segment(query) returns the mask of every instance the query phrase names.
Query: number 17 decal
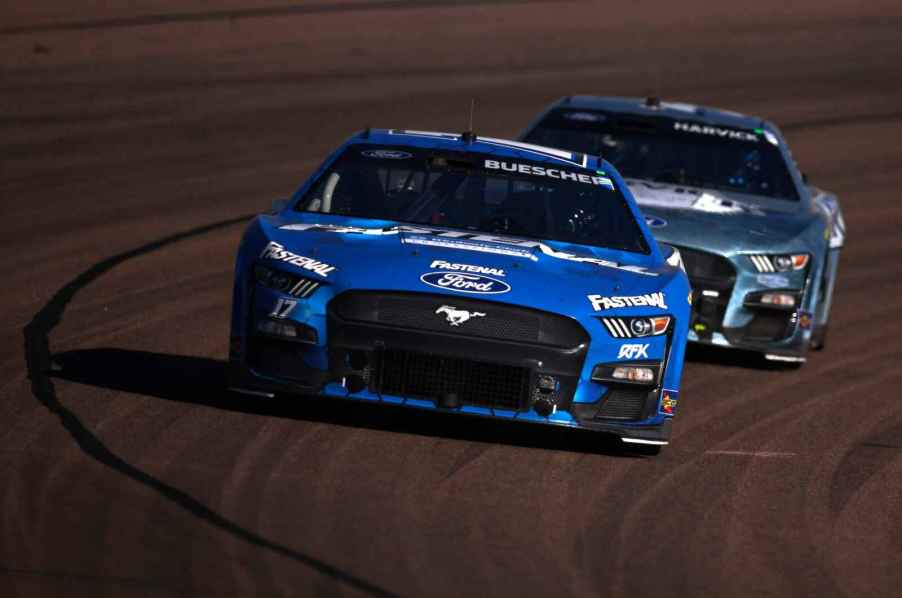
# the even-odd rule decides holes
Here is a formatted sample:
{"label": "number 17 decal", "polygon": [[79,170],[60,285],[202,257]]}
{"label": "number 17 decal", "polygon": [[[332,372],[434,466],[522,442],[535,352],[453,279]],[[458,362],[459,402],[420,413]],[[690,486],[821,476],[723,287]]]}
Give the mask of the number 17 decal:
{"label": "number 17 decal", "polygon": [[283,319],[288,317],[295,307],[298,302],[297,300],[280,298],[277,301],[273,310],[269,315],[274,318]]}

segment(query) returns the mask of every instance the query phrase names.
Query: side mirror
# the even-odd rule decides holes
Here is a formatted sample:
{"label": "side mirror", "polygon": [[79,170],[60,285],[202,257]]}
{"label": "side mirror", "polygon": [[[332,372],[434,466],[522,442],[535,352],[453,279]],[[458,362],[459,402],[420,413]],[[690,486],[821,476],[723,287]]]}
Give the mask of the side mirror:
{"label": "side mirror", "polygon": [[272,205],[272,213],[277,213],[283,210],[287,206],[289,202],[289,198],[281,198],[273,200]]}
{"label": "side mirror", "polygon": [[809,179],[808,175],[804,172],[802,172],[801,175],[802,180],[805,185],[809,184]]}

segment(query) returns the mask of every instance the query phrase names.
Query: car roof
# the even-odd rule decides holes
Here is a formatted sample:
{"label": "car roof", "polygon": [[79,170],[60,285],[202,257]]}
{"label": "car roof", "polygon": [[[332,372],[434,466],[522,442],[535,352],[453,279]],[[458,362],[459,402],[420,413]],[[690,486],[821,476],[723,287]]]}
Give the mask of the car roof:
{"label": "car roof", "polygon": [[476,135],[410,130],[388,129],[368,129],[350,138],[349,143],[365,142],[375,144],[416,147],[489,154],[510,158],[528,159],[534,161],[594,170],[612,167],[599,158],[600,157],[517,141]]}
{"label": "car roof", "polygon": [[777,132],[777,126],[759,117],[716,108],[680,102],[670,102],[651,98],[575,95],[562,98],[553,104],[550,108],[563,108],[606,111],[610,112],[632,114],[640,116],[662,116],[674,119],[702,124],[748,129],[764,127]]}

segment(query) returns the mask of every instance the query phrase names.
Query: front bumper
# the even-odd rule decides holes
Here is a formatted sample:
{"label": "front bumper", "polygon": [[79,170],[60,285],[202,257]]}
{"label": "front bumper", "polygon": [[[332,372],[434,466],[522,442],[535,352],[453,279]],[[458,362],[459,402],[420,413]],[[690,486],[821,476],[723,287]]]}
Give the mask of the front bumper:
{"label": "front bumper", "polygon": [[[642,444],[667,445],[671,436],[672,418],[659,417],[644,421],[632,422],[574,417],[566,411],[559,411],[549,416],[541,416],[532,409],[524,411],[514,411],[467,405],[452,407],[439,406],[435,401],[375,393],[365,390],[353,392],[340,382],[326,382],[320,388],[294,381],[267,377],[242,364],[233,362],[229,365],[228,386],[232,391],[255,396],[268,397],[287,395],[303,398],[327,397],[379,403],[396,406],[454,414],[495,418],[510,421],[558,426],[589,430],[615,436]],[[328,378],[328,372],[319,371],[323,381]]]}
{"label": "front bumper", "polygon": [[[349,292],[335,298],[328,304],[324,345],[275,340],[249,332],[246,339],[236,339],[232,346],[245,348],[231,357],[229,386],[238,391],[259,394],[323,395],[447,412],[586,429],[659,444],[669,440],[670,422],[678,391],[664,391],[661,386],[639,390],[619,385],[606,386],[586,379],[584,373],[589,337],[580,325],[570,318],[495,303],[489,308],[477,301],[454,299],[458,308],[473,311],[492,309],[493,318],[475,320],[461,329],[435,329],[436,318],[416,318],[417,312],[434,313],[436,298],[425,294],[380,294]],[[554,409],[538,409],[539,398],[550,402]],[[665,392],[669,411],[661,412]]]}
{"label": "front bumper", "polygon": [[[783,288],[762,284],[762,276],[749,268],[744,254],[728,257],[693,249],[679,248],[686,264],[693,292],[692,312],[687,340],[691,342],[753,351],[789,360],[801,360],[805,355],[810,337],[811,314],[803,308],[808,300],[806,292],[809,283],[804,273],[786,275]],[[762,292],[785,292],[799,296],[798,308],[790,310],[747,304],[749,297]]]}

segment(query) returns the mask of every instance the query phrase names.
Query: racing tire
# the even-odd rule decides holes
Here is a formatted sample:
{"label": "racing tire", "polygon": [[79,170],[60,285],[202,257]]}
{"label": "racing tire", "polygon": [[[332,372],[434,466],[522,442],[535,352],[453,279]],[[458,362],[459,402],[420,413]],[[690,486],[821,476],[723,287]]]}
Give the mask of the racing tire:
{"label": "racing tire", "polygon": [[810,342],[810,348],[816,351],[820,351],[825,348],[828,326],[826,323],[822,326],[816,327],[812,334]]}

